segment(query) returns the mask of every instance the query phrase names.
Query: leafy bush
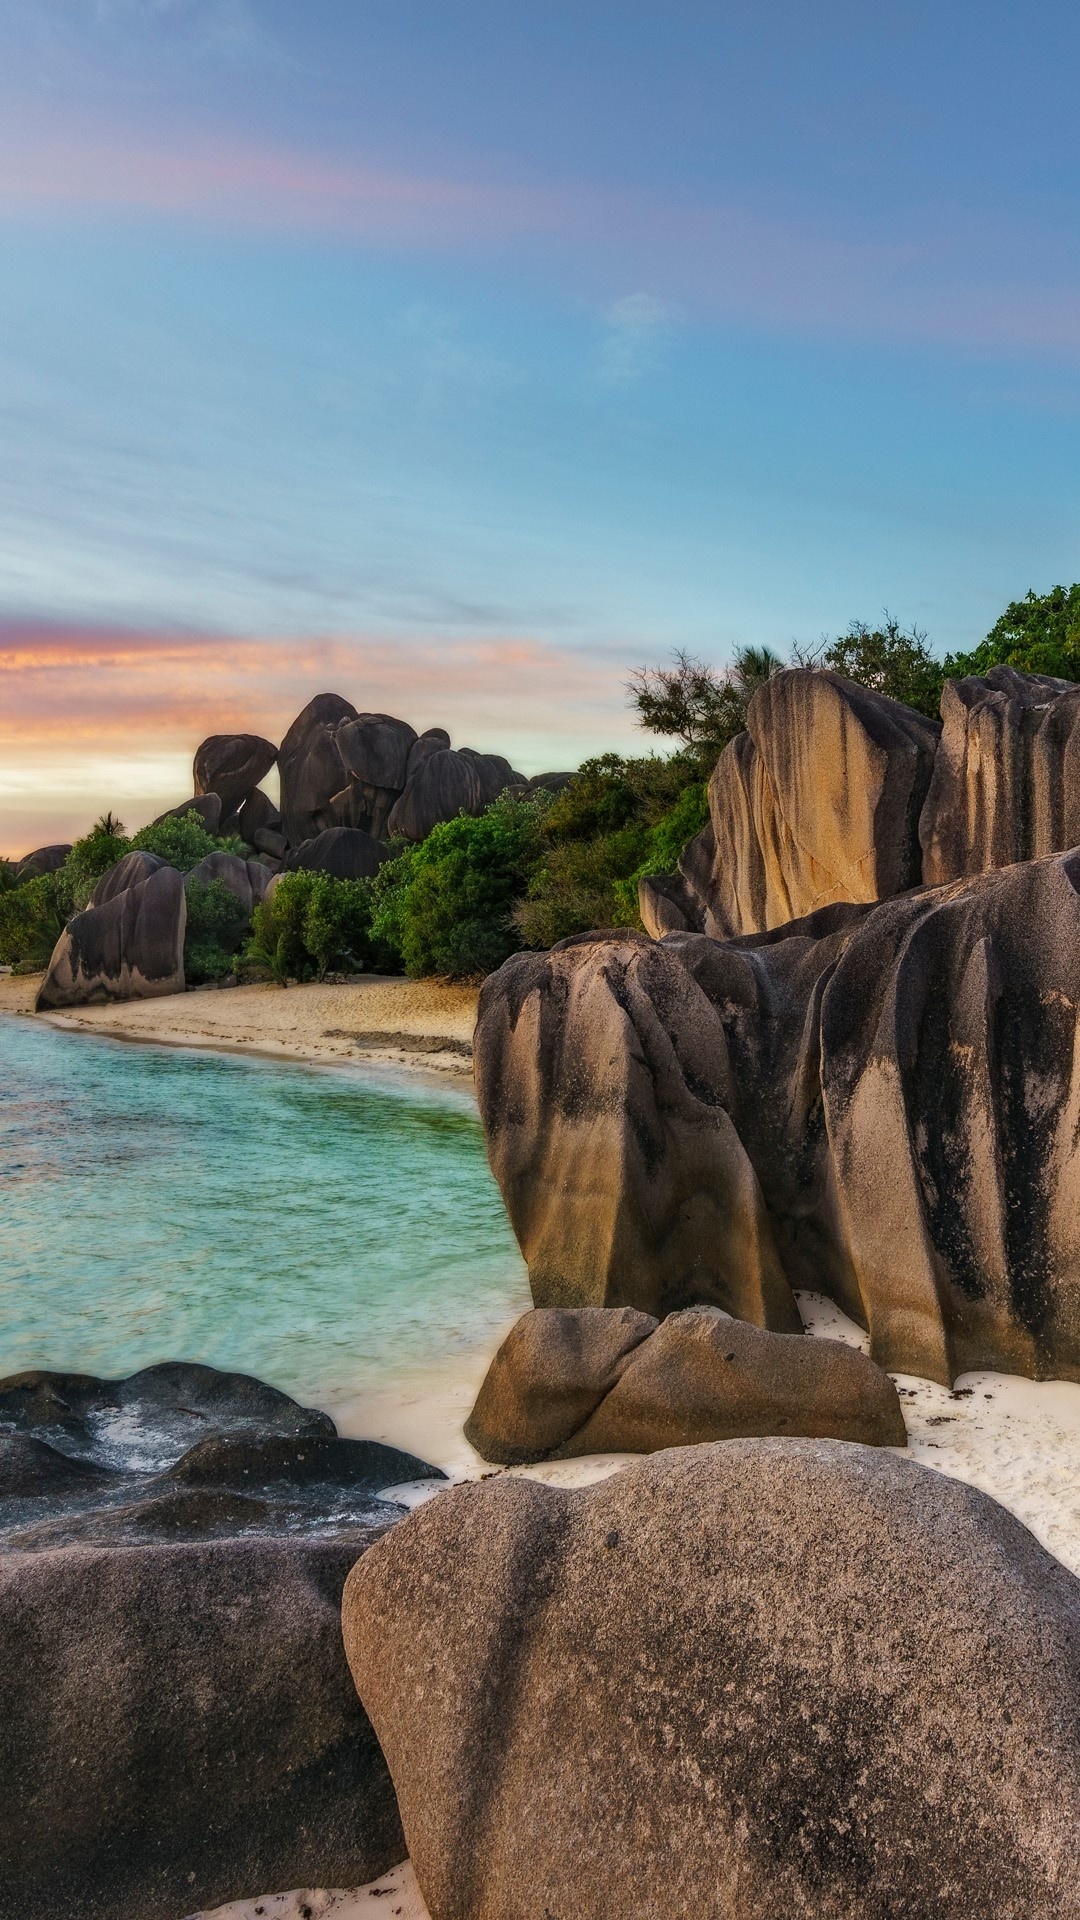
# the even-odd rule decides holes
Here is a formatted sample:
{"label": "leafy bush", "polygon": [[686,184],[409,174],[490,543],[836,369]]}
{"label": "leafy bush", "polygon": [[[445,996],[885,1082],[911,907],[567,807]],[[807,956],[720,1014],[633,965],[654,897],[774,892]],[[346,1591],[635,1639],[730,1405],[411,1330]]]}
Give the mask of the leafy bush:
{"label": "leafy bush", "polygon": [[0,857],[0,894],[12,891],[19,884],[16,877],[17,865],[15,861]]}
{"label": "leafy bush", "polygon": [[672,666],[638,670],[631,674],[627,687],[631,704],[636,710],[639,725],[651,733],[680,739],[699,777],[707,777],[724,746],[745,728],[748,703],[756,689],[786,663],[767,647],[746,646],[737,651],[727,671],[715,670],[684,650],[674,651]]}
{"label": "leafy bush", "polygon": [[987,673],[994,665],[1005,664],[1025,672],[1049,675],[1071,681],[1080,681],[1080,582],[1066,588],[1059,584],[1042,596],[1030,589],[1024,599],[1010,604],[982,643],[971,652],[947,656],[943,672],[950,678]]}
{"label": "leafy bush", "polygon": [[187,913],[184,948],[184,968],[188,984],[196,985],[223,978],[232,971],[236,954],[248,929],[248,916],[240,900],[222,880],[216,878],[205,884],[189,878],[185,886]]}
{"label": "leafy bush", "polygon": [[67,901],[68,914],[80,911],[87,905],[97,881],[115,865],[131,848],[132,842],[126,837],[122,823],[108,813],[100,818],[89,834],[74,843],[60,872]]}
{"label": "leafy bush", "polygon": [[477,817],[461,816],[437,826],[423,843],[402,853],[376,880],[372,936],[386,948],[398,947],[409,976],[443,975],[467,979],[489,973],[523,944],[515,919],[515,905],[527,889],[543,855],[542,823],[551,803],[545,793],[522,797],[502,796]]}
{"label": "leafy bush", "polygon": [[826,644],[815,654],[796,655],[800,663],[830,667],[859,684],[883,694],[929,716],[937,718],[947,668],[930,653],[927,634],[914,625],[906,631],[886,612],[881,626],[873,629],[863,622],[853,621],[845,634]]}
{"label": "leafy bush", "polygon": [[324,873],[300,871],[281,874],[270,898],[256,905],[252,937],[243,958],[246,969],[268,969],[283,985],[289,978],[304,982],[333,970],[358,971],[372,965],[372,882],[367,880],[341,880]]}
{"label": "leafy bush", "polygon": [[187,872],[209,854],[218,851],[233,853],[246,858],[250,852],[247,846],[238,836],[215,836],[208,833],[197,812],[192,810],[180,817],[171,817],[143,828],[125,845],[124,852],[129,849],[142,850],[152,853],[183,872]]}
{"label": "leafy bush", "polygon": [[41,875],[0,893],[0,964],[11,965],[27,971],[36,971],[46,967],[68,917],[68,911],[61,873]]}

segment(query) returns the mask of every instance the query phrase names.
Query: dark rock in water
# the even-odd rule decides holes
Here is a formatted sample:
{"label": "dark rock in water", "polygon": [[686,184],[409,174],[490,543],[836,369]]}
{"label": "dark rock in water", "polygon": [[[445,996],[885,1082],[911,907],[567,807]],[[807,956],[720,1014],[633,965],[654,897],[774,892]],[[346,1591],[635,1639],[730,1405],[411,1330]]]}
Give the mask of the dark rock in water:
{"label": "dark rock in water", "polygon": [[354,1561],[402,1514],[379,1490],[438,1471],[390,1447],[337,1439],[332,1420],[251,1377],[169,1362],[118,1381],[33,1371],[0,1381],[0,1647],[0,1841],[7,1901],[23,1920],[167,1920],[272,1886],[363,1884],[401,1858],[405,1850],[389,1774],[349,1678],[340,1639],[340,1594]]}
{"label": "dark rock in water", "polygon": [[201,743],[194,756],[193,771],[196,796],[217,794],[220,798],[224,816],[233,815],[248,799],[277,760],[277,748],[261,736],[244,733],[211,736]]}
{"label": "dark rock in water", "polygon": [[163,866],[97,905],[86,909],[69,921],[56,946],[36,1000],[37,1011],[102,1001],[144,998],[184,991],[183,951],[186,911],[183,877],[171,866]]}
{"label": "dark rock in water", "polygon": [[1021,673],[1001,665],[985,675],[947,682],[942,699],[943,732],[920,822],[924,880],[932,885],[1074,847],[1080,842],[1080,687],[1061,680]]}
{"label": "dark rock in water", "polygon": [[22,857],[16,865],[15,876],[18,884],[40,876],[57,871],[65,862],[72,849],[70,843],[58,843],[39,848]]}
{"label": "dark rock in water", "polygon": [[256,788],[247,798],[236,815],[235,830],[249,845],[258,846],[257,835],[262,832],[271,832],[278,836],[281,831],[281,816],[279,810],[261,789]]}
{"label": "dark rock in water", "polygon": [[125,855],[99,878],[91,894],[88,906],[92,908],[102,906],[119,894],[170,864],[162,858],[145,850],[133,850]]}
{"label": "dark rock in water", "polygon": [[185,818],[193,812],[208,834],[217,835],[221,830],[224,811],[220,796],[215,793],[203,793],[183,802],[160,815],[151,824],[158,825],[171,818]]}
{"label": "dark rock in water", "polygon": [[279,749],[279,762],[282,822],[287,841],[295,847],[338,821],[327,816],[330,801],[348,784],[348,773],[334,738],[340,723],[357,719],[357,712],[350,702],[335,694],[321,694],[315,697],[292,723]]}
{"label": "dark rock in water", "polygon": [[[519,1321],[494,1358],[464,1432],[485,1459],[507,1464],[599,1453],[652,1452],[669,1447],[764,1435],[827,1437],[873,1445],[906,1446],[906,1428],[893,1381],[861,1352],[836,1341],[765,1332],[709,1307],[694,1307],[672,1315],[662,1323],[628,1309],[534,1310]],[[603,1323],[623,1323],[625,1351],[619,1352],[619,1339]]]}
{"label": "dark rock in water", "polygon": [[297,870],[325,872],[338,879],[357,879],[373,877],[387,857],[387,848],[360,828],[333,827],[304,842],[287,855],[284,862],[286,871]]}
{"label": "dark rock in water", "polygon": [[343,1582],[371,1534],[341,1531],[336,1538],[281,1539],[263,1535],[144,1545],[72,1546],[0,1555],[0,1766],[5,1784],[0,1810],[6,1910],[21,1920],[168,1920],[270,1887],[367,1883],[406,1852],[392,1784],[373,1731],[352,1686],[341,1645],[340,1600]]}
{"label": "dark rock in water", "polygon": [[510,1466],[544,1459],[584,1424],[619,1380],[632,1355],[659,1325],[650,1315],[627,1308],[568,1310],[538,1308],[520,1318],[493,1359],[465,1428],[465,1436],[485,1459]]}
{"label": "dark rock in water", "polygon": [[799,1331],[791,1288],[820,1288],[870,1332],[872,1358],[884,1368],[949,1382],[966,1369],[999,1368],[1039,1377],[1080,1378],[1080,1139],[1073,1063],[1080,989],[1080,851],[865,906],[838,904],[767,935],[724,943],[695,934],[586,936],[543,955],[517,955],[484,984],[474,1042],[477,1085],[491,1161],[528,1266],[537,1306],[629,1305],[660,1314],[703,1300],[775,1331]]}
{"label": "dark rock in water", "polygon": [[249,922],[256,906],[265,895],[270,876],[266,867],[256,860],[246,860],[238,855],[218,851],[205,856],[185,878],[205,887],[215,881],[225,885],[243,907]]}
{"label": "dark rock in water", "polygon": [[416,1512],[362,1558],[345,1585],[343,1623],[348,1662],[391,1767],[410,1855],[431,1913],[480,1920],[655,1920],[658,1914],[774,1920],[1078,1920],[1080,1904],[1080,1583],[986,1495],[889,1453],[826,1440],[749,1440],[658,1454],[587,1490],[567,1491],[507,1477],[455,1487]]}

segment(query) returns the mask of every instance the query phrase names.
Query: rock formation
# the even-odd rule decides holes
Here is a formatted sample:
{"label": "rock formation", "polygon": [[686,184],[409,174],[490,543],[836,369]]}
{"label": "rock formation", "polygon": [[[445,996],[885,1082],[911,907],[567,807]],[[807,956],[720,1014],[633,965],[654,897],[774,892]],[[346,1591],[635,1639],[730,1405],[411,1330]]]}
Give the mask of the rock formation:
{"label": "rock formation", "polygon": [[483,810],[485,786],[474,757],[445,748],[434,754],[428,755],[411,771],[406,786],[389,815],[388,831],[416,842],[422,840],[441,822],[454,818],[459,813],[476,814]]}
{"label": "rock formation", "polygon": [[217,794],[220,798],[223,816],[228,817],[237,813],[267,775],[277,759],[277,749],[271,742],[259,736],[246,734],[213,735],[202,742],[195,754],[193,766],[195,796]]}
{"label": "rock formation", "polygon": [[340,1596],[347,1571],[403,1510],[379,1498],[379,1489],[434,1471],[419,1460],[373,1443],[338,1440],[328,1418],[245,1376],[173,1363],[119,1381],[35,1373],[0,1381],[0,1683],[0,1852],[21,1920],[167,1920],[271,1886],[365,1883],[401,1857],[405,1851],[391,1783],[375,1737],[352,1687],[340,1643]]}
{"label": "rock formation", "polygon": [[654,1919],[661,1914],[767,1920],[1078,1920],[1080,1905],[1080,1584],[1009,1514],[980,1492],[890,1454],[827,1440],[751,1440],[664,1452],[580,1492],[505,1477],[454,1487],[412,1515],[364,1556],[346,1583],[342,1618],[349,1664],[390,1766],[411,1857],[433,1920]]}
{"label": "rock formation", "polygon": [[631,1309],[535,1309],[517,1322],[493,1360],[464,1431],[483,1458],[506,1465],[600,1453],[652,1452],[669,1447],[771,1434],[829,1437],[872,1445],[906,1446],[906,1428],[893,1381],[862,1353],[837,1341],[765,1332],[709,1307],[695,1307],[670,1315],[663,1323]]}
{"label": "rock formation", "polygon": [[169,865],[163,858],[147,851],[136,849],[123,856],[97,880],[89,899],[88,908],[94,908],[102,906],[137,883],[142,881]]}
{"label": "rock formation", "polygon": [[582,936],[544,955],[517,955],[484,984],[474,1045],[477,1086],[491,1161],[528,1266],[537,1306],[627,1305],[660,1315],[702,1301],[775,1331],[798,1331],[792,1287],[820,1288],[869,1331],[877,1364],[945,1382],[974,1367],[1080,1379],[1080,1135],[1076,1009],[1080,1002],[1080,850],[872,905],[838,905],[758,938],[722,943],[697,934]]}
{"label": "rock formation", "polygon": [[164,865],[72,918],[58,940],[35,1002],[39,1011],[99,1001],[154,997],[184,990],[183,948],[187,912],[183,876],[174,868]]}
{"label": "rock formation", "polygon": [[70,843],[58,843],[39,848],[25,855],[16,865],[15,876],[17,884],[57,871],[64,863],[72,850]]}
{"label": "rock formation", "polygon": [[285,856],[284,865],[287,870],[323,871],[338,879],[357,879],[373,877],[387,856],[387,848],[370,834],[358,828],[336,827],[327,829],[303,843]]}
{"label": "rock formation", "polygon": [[162,813],[150,824],[159,825],[171,818],[185,818],[192,812],[209,835],[217,835],[222,829],[223,812],[221,798],[213,792],[195,796]]}
{"label": "rock formation", "polygon": [[265,897],[271,876],[268,868],[257,860],[246,860],[238,855],[221,852],[215,852],[206,856],[191,870],[185,879],[205,887],[215,881],[226,886],[241,904],[249,921],[257,904]]}
{"label": "rock formation", "polygon": [[343,824],[328,815],[332,799],[348,785],[348,773],[334,738],[339,724],[357,720],[357,712],[350,702],[333,693],[317,695],[293,721],[279,748],[282,821],[287,842],[295,847],[330,825]]}

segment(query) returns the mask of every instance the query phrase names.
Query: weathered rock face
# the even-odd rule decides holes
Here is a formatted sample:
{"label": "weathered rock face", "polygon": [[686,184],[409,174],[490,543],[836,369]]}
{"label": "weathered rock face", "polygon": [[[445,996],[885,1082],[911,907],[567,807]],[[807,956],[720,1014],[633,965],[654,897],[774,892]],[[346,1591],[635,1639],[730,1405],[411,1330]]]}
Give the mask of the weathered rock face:
{"label": "weathered rock face", "polygon": [[702,1300],[774,1331],[797,1331],[791,1287],[821,1288],[867,1329],[878,1365],[947,1382],[966,1369],[997,1368],[1042,1377],[1080,1378],[1080,1179],[1077,1007],[1080,1003],[1080,851],[869,906],[836,906],[759,938],[722,943],[694,934],[594,937],[510,960],[482,989],[473,1057],[489,1152],[540,1305],[630,1305],[660,1314]]}
{"label": "weathered rock face", "polygon": [[88,905],[93,908],[103,905],[138,882],[142,881],[169,864],[160,857],[144,850],[134,850],[125,855],[98,880],[90,897]]}
{"label": "weathered rock face", "polygon": [[403,1856],[404,1846],[389,1774],[349,1676],[340,1644],[340,1595],[348,1569],[401,1513],[378,1490],[433,1470],[392,1448],[335,1438],[332,1421],[251,1378],[170,1363],[120,1381],[38,1373],[0,1381],[0,1762],[5,1783],[0,1819],[7,1899],[25,1920],[167,1920],[272,1886],[363,1883]]}
{"label": "weathered rock face", "polygon": [[746,729],[722,752],[709,784],[710,825],[679,864],[698,908],[683,924],[722,938],[770,929],[834,902],[881,900],[920,883],[919,815],[930,783],[939,724],[830,670],[794,668],[776,674],[753,694]]}
{"label": "weathered rock face", "polygon": [[212,835],[218,834],[222,825],[223,811],[220,796],[214,793],[203,793],[183,802],[158,816],[152,824],[159,825],[170,818],[184,818],[190,813],[194,813],[207,832]]}
{"label": "weathered rock face", "polygon": [[374,876],[387,856],[387,849],[362,829],[337,827],[328,829],[302,844],[286,856],[285,865],[287,870],[324,871],[339,879],[360,879]]}
{"label": "weathered rock face", "polygon": [[172,867],[164,866],[72,918],[59,938],[36,1000],[38,1011],[98,1001],[142,998],[184,991],[183,949],[187,913],[183,877]]}
{"label": "weathered rock face", "polygon": [[356,721],[358,715],[351,703],[336,694],[321,694],[315,697],[289,727],[279,751],[282,820],[287,841],[296,847],[326,827],[342,823],[328,816],[332,798],[348,785],[348,773],[335,740],[338,727],[344,722]]}
{"label": "weathered rock face", "polygon": [[24,856],[16,865],[16,880],[20,883],[58,870],[65,862],[72,849],[70,843],[58,843],[39,848]]}
{"label": "weathered rock face", "polygon": [[433,1920],[653,1919],[661,1913],[775,1920],[936,1920],[1075,1920],[1080,1910],[1080,1584],[1006,1512],[977,1491],[889,1454],[824,1440],[751,1440],[662,1453],[582,1492],[506,1478],[455,1487],[415,1513],[367,1553],[347,1580],[342,1613],[348,1662],[391,1768],[410,1854]]}
{"label": "weathered rock face", "polygon": [[438,823],[455,818],[459,813],[478,814],[485,807],[484,784],[474,758],[447,748],[423,759],[410,773],[407,785],[388,816],[388,832],[417,842],[425,838]]}
{"label": "weathered rock face", "polygon": [[257,834],[268,832],[280,833],[281,815],[268,796],[257,787],[248,797],[240,808],[236,817],[236,831],[250,846],[258,845]]}
{"label": "weathered rock face", "polygon": [[243,907],[250,920],[256,906],[265,896],[270,877],[269,870],[257,860],[246,860],[237,855],[221,852],[216,852],[207,856],[192,869],[186,878],[204,887],[217,880],[228,887]]}
{"label": "weathered rock face", "polygon": [[896,1390],[890,1378],[861,1352],[837,1342],[761,1331],[710,1307],[694,1307],[669,1316],[663,1323],[630,1311],[536,1309],[520,1320],[494,1358],[464,1432],[484,1458],[506,1464],[600,1453],[653,1452],[669,1447],[769,1434],[829,1437],[872,1445],[906,1446],[906,1430]]}
{"label": "weathered rock face", "polygon": [[1080,687],[1058,680],[1019,673],[999,666],[985,676],[947,683],[942,701],[943,732],[920,825],[924,881],[935,884],[1073,847],[1080,842]]}
{"label": "weathered rock face", "polygon": [[271,742],[259,736],[245,733],[209,736],[197,749],[193,765],[195,795],[217,794],[220,798],[223,814],[229,817],[242,806],[277,760],[277,749]]}

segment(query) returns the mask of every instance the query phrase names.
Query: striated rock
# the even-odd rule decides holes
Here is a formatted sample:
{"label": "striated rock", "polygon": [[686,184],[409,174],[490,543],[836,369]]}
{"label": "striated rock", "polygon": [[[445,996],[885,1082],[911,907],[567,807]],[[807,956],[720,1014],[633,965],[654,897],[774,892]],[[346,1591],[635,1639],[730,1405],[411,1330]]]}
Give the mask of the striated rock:
{"label": "striated rock", "polygon": [[510,1466],[544,1459],[579,1429],[614,1388],[632,1355],[655,1331],[658,1322],[651,1316],[626,1307],[620,1309],[586,1308],[574,1310],[536,1308],[518,1321],[493,1358],[465,1428],[465,1436],[485,1459]]}
{"label": "striated rock", "polygon": [[201,743],[194,756],[193,771],[195,795],[216,794],[220,797],[223,815],[230,816],[241,808],[272,768],[277,758],[277,748],[269,741],[259,736],[243,733],[210,736]]}
{"label": "striated rock", "polygon": [[419,736],[410,749],[407,771],[409,775],[427,759],[436,753],[449,749],[451,745],[451,735],[444,729],[435,727],[427,730]]}
{"label": "striated rock", "polygon": [[363,785],[378,789],[389,789],[399,793],[406,785],[411,749],[418,739],[415,730],[406,722],[387,715],[361,713],[353,720],[346,720],[339,725],[335,738],[340,755],[350,775]]}
{"label": "striated rock", "polygon": [[184,991],[183,949],[186,909],[183,878],[172,866],[163,866],[111,896],[102,905],[92,906],[70,919],[56,945],[35,1003],[38,1011],[101,1001],[151,997]]}
{"label": "striated rock", "polygon": [[103,905],[135,884],[146,879],[169,864],[161,857],[144,850],[134,850],[125,855],[98,880],[91,894],[88,905],[93,908]]}
{"label": "striated rock", "polygon": [[319,694],[306,706],[289,728],[279,750],[281,813],[285,835],[290,845],[297,846],[326,828],[341,823],[329,814],[332,798],[348,786],[348,773],[336,742],[337,727],[358,717],[352,704],[336,694]]}
{"label": "striated rock", "polygon": [[932,885],[1074,847],[1080,840],[1080,687],[1056,679],[1020,673],[1002,665],[986,675],[946,683],[942,701],[943,733],[920,823],[924,880]]}
{"label": "striated rock", "polygon": [[324,831],[293,850],[285,859],[285,870],[324,871],[339,879],[358,879],[372,877],[387,857],[387,849],[369,834],[358,828],[335,827]]}
{"label": "striated rock", "polygon": [[484,753],[467,747],[458,750],[472,761],[480,777],[484,807],[490,805],[502,792],[511,787],[526,788],[528,783],[525,777],[515,771],[505,757],[496,754]]}
{"label": "striated rock", "polygon": [[410,773],[406,787],[388,817],[388,832],[415,842],[423,841],[435,826],[462,813],[474,815],[483,811],[485,786],[474,757],[447,749],[443,749],[422,760]]}
{"label": "striated rock", "polygon": [[703,1300],[774,1331],[797,1331],[791,1287],[818,1287],[870,1332],[872,1358],[883,1368],[948,1382],[967,1369],[998,1368],[1039,1377],[1080,1378],[1080,1127],[1075,1067],[1080,980],[1080,850],[871,905],[836,905],[763,936],[722,943],[697,934],[593,936],[509,961],[483,986],[473,1050],[490,1159],[526,1260],[537,1305],[630,1305],[659,1314]]}
{"label": "striated rock", "polygon": [[680,872],[700,905],[684,924],[721,938],[768,930],[833,902],[881,900],[920,883],[919,815],[930,783],[939,724],[828,669],[793,668],[775,674],[756,691],[748,708],[747,729],[723,750],[709,784],[710,823],[680,860]]}
{"label": "striated rock", "polygon": [[[519,1321],[494,1358],[464,1432],[484,1458],[506,1464],[597,1453],[654,1452],[664,1448],[769,1434],[832,1438],[873,1445],[906,1446],[906,1430],[896,1390],[890,1378],[861,1352],[838,1342],[761,1331],[710,1307],[693,1307],[671,1315],[662,1323],[628,1311],[534,1309]],[[626,1323],[621,1344],[603,1322]]]}
{"label": "striated rock", "polygon": [[456,1486],[418,1510],[364,1556],[345,1586],[343,1621],[348,1663],[391,1768],[411,1859],[433,1920],[655,1919],[658,1914],[773,1920],[911,1920],[1078,1920],[1080,1899],[1080,1584],[1009,1514],[980,1492],[891,1454],[832,1441],[770,1439],[665,1452],[578,1492],[507,1478]]}
{"label": "striated rock", "polygon": [[185,818],[193,812],[208,834],[216,835],[221,831],[223,812],[221,797],[214,793],[203,793],[183,802],[157,817],[151,824],[158,825],[171,818]]}
{"label": "striated rock", "polygon": [[206,856],[185,877],[204,887],[217,880],[228,887],[243,907],[250,921],[256,906],[265,896],[270,876],[266,867],[256,860],[245,860],[240,856],[219,851]]}
{"label": "striated rock", "polygon": [[54,872],[63,866],[72,849],[70,843],[58,843],[36,849],[17,862],[15,872],[16,884]]}
{"label": "striated rock", "polygon": [[346,1573],[403,1510],[379,1497],[383,1487],[436,1472],[420,1460],[376,1443],[339,1440],[330,1420],[253,1378],[172,1362],[118,1381],[34,1372],[0,1381],[0,1764],[0,1842],[8,1892],[25,1920],[167,1920],[272,1886],[364,1883],[401,1858],[405,1850],[390,1777],[347,1671],[340,1637],[340,1597]]}

